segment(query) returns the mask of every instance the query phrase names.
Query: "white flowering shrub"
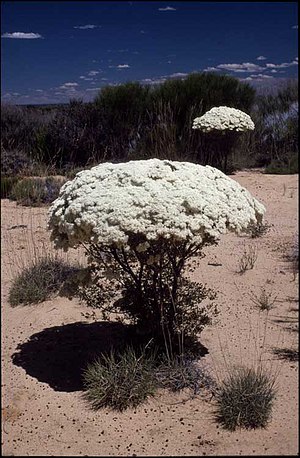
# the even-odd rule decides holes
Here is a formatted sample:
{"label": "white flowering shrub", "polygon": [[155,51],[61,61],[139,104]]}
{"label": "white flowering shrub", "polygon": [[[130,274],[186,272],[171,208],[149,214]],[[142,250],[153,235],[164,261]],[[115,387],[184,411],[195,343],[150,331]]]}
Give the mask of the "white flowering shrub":
{"label": "white flowering shrub", "polygon": [[194,336],[201,331],[204,325],[210,322],[209,315],[215,311],[215,306],[208,299],[213,300],[214,294],[210,289],[192,282],[182,276],[186,268],[191,265],[190,260],[203,257],[202,249],[207,245],[216,243],[220,235],[228,231],[239,232],[246,231],[249,225],[262,221],[265,208],[244,188],[218,170],[190,163],[153,159],[116,164],[106,163],[78,173],[74,179],[66,183],[61,189],[59,197],[54,201],[49,211],[49,228],[56,247],[66,249],[83,245],[88,253],[93,284],[90,290],[85,289],[82,294],[91,306],[101,308],[104,314],[114,311],[124,314],[152,336],[162,336],[166,342],[173,342],[180,336]]}
{"label": "white flowering shrub", "polygon": [[242,111],[237,109],[224,106],[214,107],[202,116],[194,119],[192,129],[199,129],[205,132],[210,132],[214,130],[223,131],[227,130],[232,131],[242,132],[248,130],[254,130],[255,126],[250,116]]}
{"label": "white flowering shrub", "polygon": [[200,117],[195,118],[193,122],[192,128],[198,130],[210,136],[209,137],[210,146],[213,151],[214,161],[220,169],[222,169],[226,174],[227,170],[228,157],[242,132],[254,130],[255,126],[250,116],[242,111],[234,108],[223,106],[213,108]]}

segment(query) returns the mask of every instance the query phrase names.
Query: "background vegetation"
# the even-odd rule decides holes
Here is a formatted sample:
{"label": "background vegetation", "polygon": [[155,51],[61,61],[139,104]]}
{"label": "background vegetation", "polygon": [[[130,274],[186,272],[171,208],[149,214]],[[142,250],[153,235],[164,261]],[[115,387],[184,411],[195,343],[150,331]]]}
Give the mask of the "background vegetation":
{"label": "background vegetation", "polygon": [[255,130],[242,135],[230,153],[228,172],[245,167],[265,167],[268,173],[298,173],[298,82],[290,81],[275,94],[258,94],[250,85],[230,76],[210,73],[194,73],[183,79],[168,80],[158,86],[143,86],[136,82],[130,82],[113,87],[106,86],[92,102],[86,103],[72,99],[69,104],[48,106],[16,106],[2,105],[1,127],[2,133],[1,178],[31,175],[67,174],[76,167],[84,167],[106,161],[118,162],[153,157],[175,160],[186,160],[204,165],[208,164],[222,169],[223,165],[218,155],[214,154],[215,140],[197,130],[192,130],[192,121],[214,106],[224,105],[241,109],[250,115],[255,123]]}

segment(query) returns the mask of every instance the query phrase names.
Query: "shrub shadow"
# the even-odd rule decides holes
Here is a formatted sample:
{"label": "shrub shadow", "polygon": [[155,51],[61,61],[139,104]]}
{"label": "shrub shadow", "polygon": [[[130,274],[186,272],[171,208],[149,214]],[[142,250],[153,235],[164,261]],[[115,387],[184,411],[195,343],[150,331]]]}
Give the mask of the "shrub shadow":
{"label": "shrub shadow", "polygon": [[278,356],[279,359],[288,360],[286,361],[294,362],[299,361],[299,354],[298,349],[295,350],[287,348],[283,348],[279,349],[275,349],[274,348],[273,353]]}
{"label": "shrub shadow", "polygon": [[97,322],[93,323],[75,322],[75,323],[47,328],[40,332],[32,335],[25,343],[19,344],[17,348],[18,352],[14,353],[12,357],[13,364],[23,368],[26,373],[40,381],[48,384],[56,391],[70,392],[83,390],[83,385],[82,372],[86,365],[102,353],[108,353],[112,349],[122,346],[127,339],[129,340],[132,332],[132,326],[114,322]]}

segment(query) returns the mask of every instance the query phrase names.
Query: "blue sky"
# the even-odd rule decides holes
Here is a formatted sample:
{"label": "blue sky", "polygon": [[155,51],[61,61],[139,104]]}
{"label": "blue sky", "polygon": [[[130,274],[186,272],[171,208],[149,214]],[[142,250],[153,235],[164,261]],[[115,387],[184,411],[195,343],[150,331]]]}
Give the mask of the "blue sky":
{"label": "blue sky", "polygon": [[80,98],[84,100],[92,100],[99,90],[106,85],[114,85],[127,81],[138,81],[144,84],[156,84],[170,78],[183,78],[191,72],[210,71],[229,74],[249,82],[268,82],[272,84],[281,78],[295,78],[298,74],[298,35],[297,2],[237,2],[137,1],[31,1],[3,1],[1,5],[2,18],[1,23],[2,66],[1,101],[20,104],[68,102],[70,98]]}

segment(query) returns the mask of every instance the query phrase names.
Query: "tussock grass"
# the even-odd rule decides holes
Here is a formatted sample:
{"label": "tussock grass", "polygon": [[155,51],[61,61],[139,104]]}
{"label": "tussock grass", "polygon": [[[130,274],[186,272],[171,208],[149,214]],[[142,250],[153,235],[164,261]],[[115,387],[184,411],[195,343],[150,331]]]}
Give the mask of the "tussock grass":
{"label": "tussock grass", "polygon": [[275,384],[275,378],[266,372],[260,367],[256,368],[239,367],[231,370],[229,376],[219,385],[216,397],[217,403],[216,420],[222,424],[224,428],[233,431],[240,427],[248,429],[261,428],[266,427],[271,418],[272,408],[276,393]]}
{"label": "tussock grass", "polygon": [[92,363],[84,370],[83,375],[84,385],[86,390],[85,397],[91,404],[92,408],[97,410],[102,407],[109,407],[115,410],[122,411],[130,407],[136,407],[149,397],[154,395],[157,384],[154,372],[155,359],[154,354],[147,354],[143,351],[139,354],[131,347],[127,347],[124,352],[118,353],[113,351],[107,356],[103,355]]}
{"label": "tussock grass", "polygon": [[51,296],[59,290],[63,283],[73,271],[77,269],[77,268],[68,264],[64,261],[52,255],[49,255],[35,260],[15,277],[10,288],[8,300],[11,306],[24,305],[39,303],[51,298]]}

